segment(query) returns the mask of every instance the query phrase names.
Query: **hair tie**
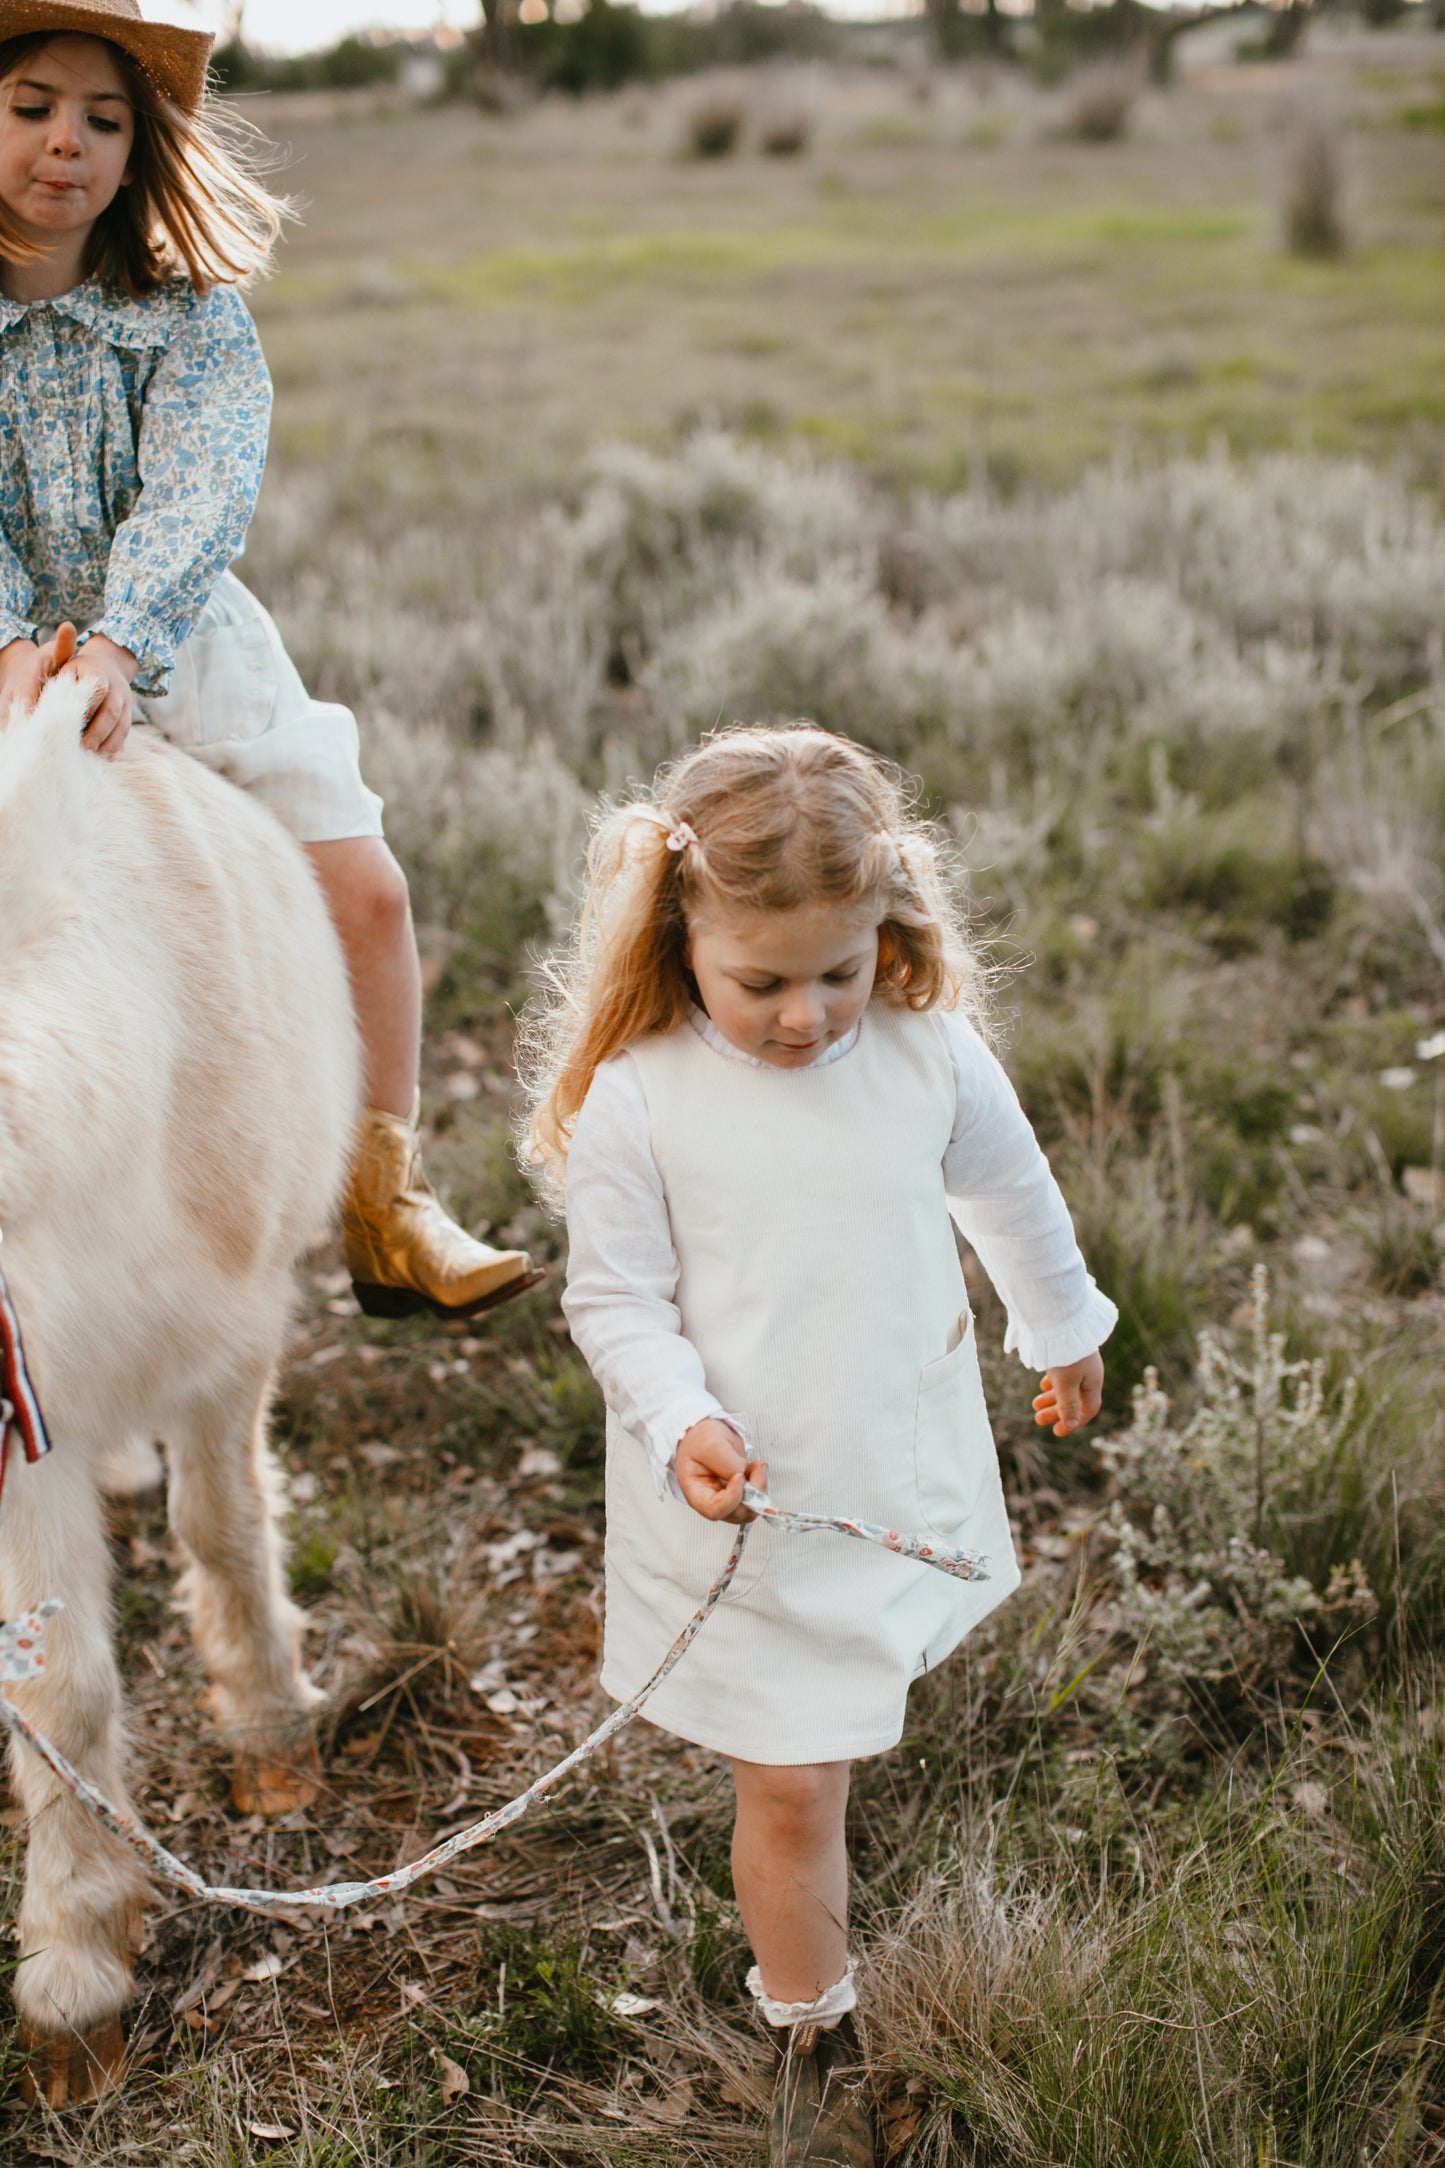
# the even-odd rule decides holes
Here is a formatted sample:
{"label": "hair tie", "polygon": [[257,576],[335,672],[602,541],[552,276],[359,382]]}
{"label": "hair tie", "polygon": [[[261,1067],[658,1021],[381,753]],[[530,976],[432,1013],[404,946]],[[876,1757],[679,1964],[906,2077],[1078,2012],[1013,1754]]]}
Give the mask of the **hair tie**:
{"label": "hair tie", "polygon": [[689,845],[696,845],[699,841],[695,830],[684,820],[666,836],[666,847],[669,852],[681,854]]}

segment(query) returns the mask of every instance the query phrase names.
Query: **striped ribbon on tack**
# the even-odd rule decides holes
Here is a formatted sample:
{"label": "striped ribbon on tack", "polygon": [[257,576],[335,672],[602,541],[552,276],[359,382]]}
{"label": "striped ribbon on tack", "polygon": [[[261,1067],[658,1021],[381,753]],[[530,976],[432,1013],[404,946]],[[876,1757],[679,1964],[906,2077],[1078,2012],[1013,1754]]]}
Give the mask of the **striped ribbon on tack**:
{"label": "striped ribbon on tack", "polygon": [[4,1450],[11,1426],[19,1431],[26,1459],[33,1464],[52,1449],[38,1398],[27,1366],[18,1318],[3,1271],[0,1267],[0,1489],[3,1489]]}
{"label": "striped ribbon on tack", "polygon": [[[739,1528],[728,1558],[708,1592],[651,1677],[635,1695],[620,1705],[563,1759],[512,1800],[447,1839],[415,1861],[370,1881],[350,1881],[291,1891],[211,1885],[164,1846],[134,1816],[119,1809],[85,1778],[4,1693],[0,1693],[0,1721],[25,1739],[66,1789],[117,1837],[141,1857],[154,1875],[201,1901],[258,1911],[311,1908],[343,1909],[362,1902],[396,1894],[463,1853],[492,1840],[632,1720],[680,1660],[730,1585],[751,1531],[752,1523]],[[861,1540],[967,1581],[988,1579],[984,1555],[922,1536],[902,1534],[857,1518],[794,1513],[775,1506],[767,1494],[748,1485],[743,1501],[762,1524],[793,1533],[830,1531]],[[44,1668],[44,1623],[64,1607],[53,1598],[34,1612],[0,1625],[0,1682],[19,1682],[37,1677]]]}

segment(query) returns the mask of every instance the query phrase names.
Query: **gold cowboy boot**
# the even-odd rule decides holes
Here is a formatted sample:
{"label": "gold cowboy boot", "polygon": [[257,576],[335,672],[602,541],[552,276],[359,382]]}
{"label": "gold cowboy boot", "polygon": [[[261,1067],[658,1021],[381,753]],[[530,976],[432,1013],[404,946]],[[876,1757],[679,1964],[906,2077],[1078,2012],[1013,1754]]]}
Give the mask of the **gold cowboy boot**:
{"label": "gold cowboy boot", "polygon": [[525,1251],[497,1251],[467,1235],[442,1208],[423,1171],[417,1136],[419,1096],[410,1121],[372,1107],[363,1116],[342,1215],[346,1260],[358,1304],[368,1317],[399,1318],[427,1308],[443,1319],[464,1319],[506,1302],[543,1279]]}

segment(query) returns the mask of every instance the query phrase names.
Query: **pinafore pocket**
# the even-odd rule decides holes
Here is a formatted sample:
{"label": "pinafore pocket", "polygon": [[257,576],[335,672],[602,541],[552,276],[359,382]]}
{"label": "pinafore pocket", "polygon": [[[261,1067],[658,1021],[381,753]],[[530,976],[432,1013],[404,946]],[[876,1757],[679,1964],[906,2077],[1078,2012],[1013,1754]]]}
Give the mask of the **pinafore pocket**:
{"label": "pinafore pocket", "polygon": [[966,1308],[960,1316],[956,1344],[922,1368],[919,1378],[914,1429],[914,1470],[920,1526],[952,1541],[965,1540],[969,1521],[976,1515],[985,1481],[996,1463],[983,1395],[971,1312]]}

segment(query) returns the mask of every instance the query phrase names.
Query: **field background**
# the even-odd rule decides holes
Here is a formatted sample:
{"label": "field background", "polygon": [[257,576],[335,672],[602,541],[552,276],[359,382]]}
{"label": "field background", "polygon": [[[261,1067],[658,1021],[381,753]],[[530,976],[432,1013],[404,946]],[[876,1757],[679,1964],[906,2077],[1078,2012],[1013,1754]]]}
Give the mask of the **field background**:
{"label": "field background", "polygon": [[[533,957],[565,919],[587,807],[720,716],[809,711],[902,759],[967,852],[1010,1065],[1074,1204],[1091,1264],[1121,1305],[1101,1452],[1037,1439],[995,1301],[980,1278],[981,1345],[1026,1569],[1025,1590],[913,1704],[904,1744],[858,1774],[854,1833],[871,2058],[888,2159],[907,2164],[1403,2164],[1436,2160],[1445,2130],[1445,1853],[1436,1653],[1445,1623],[1439,1237],[1445,1206],[1445,673],[1439,615],[1445,564],[1445,37],[1323,35],[1304,63],[1215,69],[1141,96],[1123,142],[1068,140],[1068,97],[1005,71],[809,70],[542,104],[505,118],[363,94],[258,104],[306,211],[255,306],[277,387],[272,463],[245,567],[316,691],[356,705],[414,891],[430,991],[429,1164],[463,1216],[561,1257],[508,1152],[511,1028]],[[639,1726],[504,1843],[363,1917],[270,1922],[162,1904],[143,1963],[129,2088],[86,2117],[0,2107],[5,2161],[259,2163],[758,2162],[767,2066],[736,1994],[744,1957],[727,1877],[728,1784],[718,1764]],[[600,1408],[547,1289],[474,1331],[364,1324],[333,1254],[314,1261],[276,1417],[314,1673],[329,1691],[326,1795],[278,1828],[238,1821],[170,1589],[162,1503],[117,1509],[118,1609],[142,1808],[184,1856],[226,1881],[380,1872],[517,1791],[599,1717]],[[1328,111],[1348,177],[1349,250],[1331,262],[1284,254],[1276,214],[1295,100]],[[750,116],[736,157],[682,158],[689,113],[703,96],[741,96]],[[802,156],[761,156],[757,126],[801,102],[814,124]],[[1130,1403],[1151,1363],[1176,1403]]]}

